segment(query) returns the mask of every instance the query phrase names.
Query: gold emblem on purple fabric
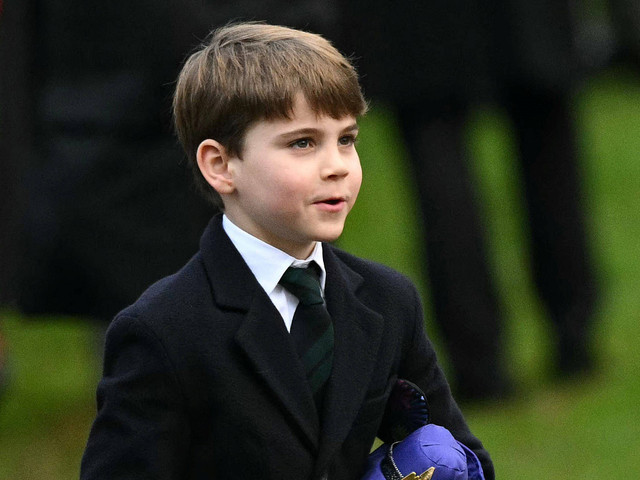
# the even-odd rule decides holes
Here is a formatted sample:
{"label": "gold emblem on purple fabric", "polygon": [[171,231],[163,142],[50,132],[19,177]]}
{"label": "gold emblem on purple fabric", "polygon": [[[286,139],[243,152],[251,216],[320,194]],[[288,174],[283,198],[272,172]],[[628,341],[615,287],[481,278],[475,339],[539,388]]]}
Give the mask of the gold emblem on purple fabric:
{"label": "gold emblem on purple fabric", "polygon": [[431,480],[433,475],[435,471],[435,467],[431,467],[420,475],[418,475],[414,472],[412,472],[408,475],[402,478],[404,479],[401,480]]}

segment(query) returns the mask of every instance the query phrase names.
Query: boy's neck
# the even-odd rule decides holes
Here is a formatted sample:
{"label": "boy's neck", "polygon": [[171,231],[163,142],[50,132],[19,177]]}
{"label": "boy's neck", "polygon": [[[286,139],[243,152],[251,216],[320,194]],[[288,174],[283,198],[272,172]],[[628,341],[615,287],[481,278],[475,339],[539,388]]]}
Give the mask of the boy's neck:
{"label": "boy's neck", "polygon": [[261,244],[267,248],[274,249],[298,261],[304,261],[309,259],[313,254],[319,242],[314,242],[302,253],[288,251],[279,247],[256,236],[240,226],[231,218],[225,213],[223,216],[223,227],[229,236],[230,230],[231,232],[232,240],[235,245],[236,241],[233,240],[244,237],[248,242],[256,242],[257,244]]}

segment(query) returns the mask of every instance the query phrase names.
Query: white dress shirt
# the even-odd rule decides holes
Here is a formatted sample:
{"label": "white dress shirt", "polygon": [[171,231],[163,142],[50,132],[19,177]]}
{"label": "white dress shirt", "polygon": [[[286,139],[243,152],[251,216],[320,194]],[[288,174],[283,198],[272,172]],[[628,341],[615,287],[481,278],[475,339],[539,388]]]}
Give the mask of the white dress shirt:
{"label": "white dress shirt", "polygon": [[320,282],[323,292],[326,284],[326,273],[323,258],[321,242],[317,242],[310,256],[304,260],[299,260],[246,232],[234,224],[227,216],[223,215],[222,227],[244,260],[283,318],[286,328],[290,332],[292,320],[298,303],[297,298],[278,283],[285,271],[291,266],[302,268],[307,266],[311,261],[315,261],[321,269]]}

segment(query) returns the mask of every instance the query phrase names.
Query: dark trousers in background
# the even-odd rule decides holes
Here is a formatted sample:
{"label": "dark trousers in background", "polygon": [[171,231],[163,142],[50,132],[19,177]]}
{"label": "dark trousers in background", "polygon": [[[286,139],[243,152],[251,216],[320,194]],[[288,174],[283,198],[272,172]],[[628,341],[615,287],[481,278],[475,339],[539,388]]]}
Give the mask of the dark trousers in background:
{"label": "dark trousers in background", "polygon": [[[435,319],[438,324],[451,360],[454,376],[452,380],[459,399],[497,398],[508,394],[510,387],[503,347],[503,324],[500,304],[486,257],[484,231],[479,215],[477,198],[470,175],[465,143],[465,130],[468,114],[468,105],[450,105],[441,109],[399,108],[399,117],[416,175],[426,236],[425,243],[428,273]],[[595,298],[595,283],[588,258],[578,172],[576,144],[567,96],[526,91],[515,91],[508,95],[505,107],[512,121],[516,137],[530,232],[530,246],[535,284],[553,326],[557,345],[556,365],[560,373],[569,374],[591,367],[589,334]],[[434,115],[425,115],[425,111],[435,111]]]}

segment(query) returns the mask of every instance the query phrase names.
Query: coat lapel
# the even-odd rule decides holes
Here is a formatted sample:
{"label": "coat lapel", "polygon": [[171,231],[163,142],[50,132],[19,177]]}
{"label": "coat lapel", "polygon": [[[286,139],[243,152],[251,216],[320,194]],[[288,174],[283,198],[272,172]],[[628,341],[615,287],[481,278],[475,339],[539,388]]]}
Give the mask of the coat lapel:
{"label": "coat lapel", "polygon": [[235,339],[254,367],[255,374],[271,389],[278,401],[282,404],[289,414],[283,421],[293,420],[299,427],[312,451],[317,452],[320,432],[319,421],[312,395],[299,360],[292,340],[277,310],[223,230],[221,223],[221,215],[213,219],[203,236],[201,243],[201,251],[212,288],[212,294],[217,305],[224,309],[246,312],[244,320],[236,333]]}
{"label": "coat lapel", "polygon": [[317,468],[321,473],[326,468],[330,460],[346,437],[365,398],[376,361],[376,355],[381,340],[383,328],[383,318],[363,304],[356,295],[356,291],[363,281],[362,277],[341,262],[329,248],[325,248],[324,256],[327,273],[326,295],[328,308],[334,323],[335,337],[333,369],[329,383],[323,416],[323,424]]}
{"label": "coat lapel", "polygon": [[317,451],[319,439],[319,420],[312,394],[290,336],[279,314],[266,294],[263,298],[256,298],[236,336],[236,340],[254,365],[256,374],[266,382],[289,413],[290,417],[298,424],[304,433],[313,451]]}

